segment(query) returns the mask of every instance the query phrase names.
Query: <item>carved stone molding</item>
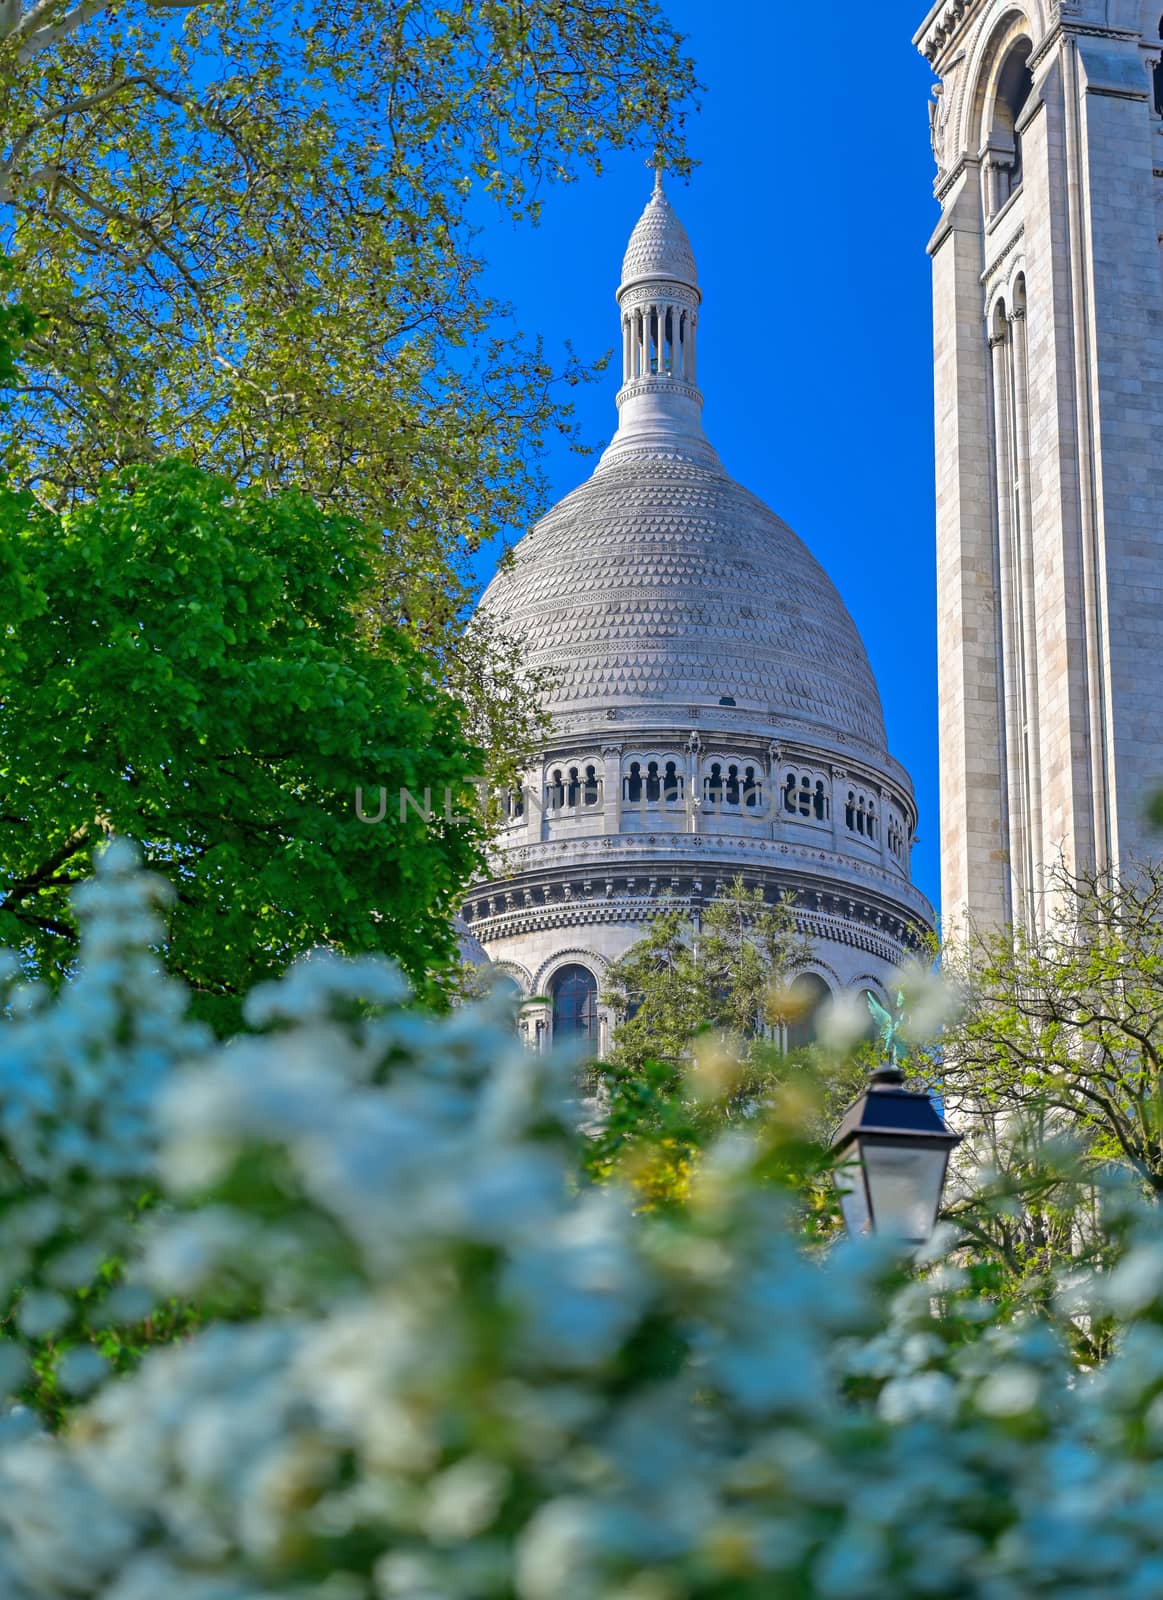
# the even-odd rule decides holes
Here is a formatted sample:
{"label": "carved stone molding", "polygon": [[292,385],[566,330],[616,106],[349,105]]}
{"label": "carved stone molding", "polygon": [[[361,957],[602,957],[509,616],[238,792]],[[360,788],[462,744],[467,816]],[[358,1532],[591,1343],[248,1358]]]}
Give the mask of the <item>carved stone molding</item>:
{"label": "carved stone molding", "polygon": [[946,44],[953,38],[963,24],[967,13],[976,0],[950,0],[917,36],[914,42],[928,61],[933,64]]}

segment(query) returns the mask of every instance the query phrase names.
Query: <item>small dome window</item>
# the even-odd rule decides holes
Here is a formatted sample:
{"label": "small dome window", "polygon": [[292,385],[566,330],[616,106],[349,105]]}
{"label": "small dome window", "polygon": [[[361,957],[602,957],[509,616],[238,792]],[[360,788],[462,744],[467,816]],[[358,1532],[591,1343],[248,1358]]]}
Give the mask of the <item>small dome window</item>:
{"label": "small dome window", "polygon": [[737,703],[735,697],[729,695],[725,695],[720,698],[719,705],[725,707],[736,707]]}

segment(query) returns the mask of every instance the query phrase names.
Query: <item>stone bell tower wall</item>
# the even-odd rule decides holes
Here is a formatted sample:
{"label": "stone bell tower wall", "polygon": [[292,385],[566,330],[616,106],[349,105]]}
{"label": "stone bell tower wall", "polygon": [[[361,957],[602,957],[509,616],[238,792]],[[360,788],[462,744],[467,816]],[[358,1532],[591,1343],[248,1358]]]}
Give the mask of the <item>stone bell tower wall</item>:
{"label": "stone bell tower wall", "polygon": [[946,925],[1043,922],[1051,899],[1048,877],[1058,859],[1079,870],[1124,864],[1158,846],[1144,822],[1145,806],[1163,782],[1163,722],[1158,707],[1163,640],[1163,113],[1163,4],[1110,0],[949,0],[933,8],[915,40],[939,76],[931,113],[941,219],[933,237],[943,904]]}

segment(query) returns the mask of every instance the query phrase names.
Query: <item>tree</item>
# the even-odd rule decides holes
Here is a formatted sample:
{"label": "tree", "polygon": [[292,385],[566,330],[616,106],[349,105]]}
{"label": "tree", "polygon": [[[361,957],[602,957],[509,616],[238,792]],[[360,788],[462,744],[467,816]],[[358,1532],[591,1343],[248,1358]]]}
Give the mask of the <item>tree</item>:
{"label": "tree", "polygon": [[[642,938],[609,970],[606,992],[619,1019],[608,1059],[593,1068],[595,1086],[607,1105],[603,1126],[590,1151],[592,1172],[633,1169],[634,1182],[655,1201],[684,1198],[695,1155],[729,1122],[751,1115],[769,1103],[776,1087],[802,1078],[802,1061],[789,1062],[783,1051],[782,1028],[794,1018],[797,1000],[793,976],[811,954],[809,942],[799,933],[791,900],[767,905],[761,889],[749,890],[739,877],[709,903],[696,926],[680,908],[663,906]],[[826,1121],[835,1098],[833,1063],[816,1070],[810,1096],[818,1092],[817,1122]],[[803,1175],[809,1184],[815,1174],[815,1153]]]}
{"label": "tree", "polygon": [[44,503],[58,509],[94,493],[106,469],[187,451],[199,466],[268,491],[294,486],[386,535],[367,605],[368,627],[409,625],[434,649],[445,647],[470,587],[464,552],[505,529],[525,526],[542,493],[536,458],[548,429],[571,426],[555,382],[579,380],[583,367],[525,340],[485,285],[473,227],[485,201],[519,218],[535,216],[544,183],[570,178],[578,162],[599,168],[603,151],[637,145],[682,169],[681,104],[692,87],[691,66],[654,0],[456,0],[439,7],[400,0],[234,0],[200,7],[184,0],[3,0],[0,4],[0,200],[25,299],[39,316],[18,407],[0,432],[4,454]]}
{"label": "tree", "polygon": [[1056,872],[1051,887],[1052,912],[1045,932],[1020,928],[976,935],[944,954],[945,969],[965,994],[962,1020],[949,1033],[945,1055],[945,1084],[952,1108],[968,1112],[1050,1115],[1055,1127],[1080,1143],[1091,1166],[1125,1165],[1150,1194],[1163,1194],[1163,862],[1141,862],[1120,874]]}
{"label": "tree", "polygon": [[[1128,1187],[1157,1200],[1163,1191],[1163,928],[1163,864],[1145,861],[1118,875],[1054,873],[1050,886],[1051,913],[1045,930],[1009,929],[974,935],[943,951],[943,968],[965,1002],[933,1067],[952,1120],[966,1138],[952,1165],[947,1220],[958,1229],[961,1249],[978,1285],[1011,1307],[1050,1309],[1059,1300],[1063,1276],[1088,1268],[1109,1271],[1124,1251]],[[1112,1327],[1086,1310],[1063,1323],[1077,1352],[1093,1363],[1105,1353]]]}
{"label": "tree", "polygon": [[[451,915],[480,858],[483,823],[464,800],[482,757],[461,730],[457,708],[404,635],[360,641],[354,605],[374,562],[375,534],[294,494],[240,490],[179,462],[112,475],[90,500],[59,516],[8,490],[0,496],[0,544],[7,568],[0,598],[0,856],[3,867],[0,938],[20,946],[33,969],[58,975],[69,968],[77,938],[67,899],[107,835],[130,834],[178,891],[167,938],[167,963],[196,990],[202,1012],[222,1028],[237,1020],[239,998],[254,981],[281,971],[298,952],[322,942],[349,952],[389,951],[420,985],[456,961]],[[400,788],[432,796],[433,816],[401,815]],[[384,817],[373,827],[355,814],[356,788],[364,790],[364,815]]]}

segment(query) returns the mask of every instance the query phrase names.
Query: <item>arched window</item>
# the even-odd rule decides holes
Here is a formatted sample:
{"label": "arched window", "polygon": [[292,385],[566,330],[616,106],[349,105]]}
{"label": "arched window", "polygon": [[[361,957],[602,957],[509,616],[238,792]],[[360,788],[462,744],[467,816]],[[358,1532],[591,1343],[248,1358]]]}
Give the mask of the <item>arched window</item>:
{"label": "arched window", "polygon": [[1030,41],[1023,39],[1013,45],[998,75],[984,175],[987,186],[986,211],[991,216],[1001,209],[1023,181],[1022,139],[1017,127],[1033,91],[1033,80],[1028,64],[1031,51]]}
{"label": "arched window", "polygon": [[762,777],[753,766],[747,766],[744,775],[744,782],[743,797],[746,807],[754,810],[763,804],[763,784]]}
{"label": "arched window", "polygon": [[625,782],[625,798],[628,803],[636,804],[641,801],[643,789],[641,770],[641,764],[636,761],[631,763],[628,776]]}
{"label": "arched window", "polygon": [[569,770],[569,778],[566,799],[566,804],[571,808],[576,808],[580,798],[580,788],[579,769],[574,767]]}
{"label": "arched window", "polygon": [[555,768],[551,778],[548,797],[550,809],[561,809],[565,803],[565,788],[562,771]]}
{"label": "arched window", "polygon": [[814,813],[817,820],[827,821],[829,813],[829,801],[823,780],[817,780],[813,801]]}
{"label": "arched window", "polygon": [[550,988],[553,1012],[553,1036],[556,1041],[582,1039],[596,1042],[598,1038],[597,984],[592,972],[579,964],[571,964],[560,969],[553,977]]}
{"label": "arched window", "polygon": [[856,832],[857,820],[856,796],[854,790],[849,790],[845,810],[846,827],[852,832]]}
{"label": "arched window", "polygon": [[898,817],[890,811],[888,825],[888,843],[890,852],[899,859],[903,859],[904,849],[904,835],[902,826]]}
{"label": "arched window", "polygon": [[[1156,114],[1163,117],[1163,56],[1155,65],[1153,69],[1154,105]],[[1163,41],[1163,18],[1160,19],[1159,36]]]}
{"label": "arched window", "polygon": [[646,796],[648,803],[657,803],[661,794],[661,782],[659,772],[659,764],[652,760],[648,765],[646,781]]}
{"label": "arched window", "polygon": [[802,973],[794,981],[789,990],[794,1004],[787,1023],[786,1037],[787,1049],[791,1051],[805,1048],[815,1041],[820,1010],[831,997],[831,990],[823,978],[813,973]]}
{"label": "arched window", "polygon": [[704,781],[704,795],[708,803],[715,806],[721,806],[723,799],[723,784],[722,767],[720,763],[713,763],[709,774]]}
{"label": "arched window", "polygon": [[797,807],[796,799],[797,783],[797,776],[793,773],[788,776],[783,789],[784,809],[787,813],[795,815]]}
{"label": "arched window", "polygon": [[684,781],[678,772],[676,762],[668,761],[665,766],[663,798],[665,804],[675,804],[682,800],[683,795]]}
{"label": "arched window", "polygon": [[726,804],[733,807],[738,807],[740,800],[740,791],[739,770],[737,766],[732,764],[729,768],[724,794]]}
{"label": "arched window", "polygon": [[587,807],[593,807],[598,805],[600,800],[600,782],[597,776],[596,769],[592,764],[585,768],[585,779],[583,791],[583,805]]}

